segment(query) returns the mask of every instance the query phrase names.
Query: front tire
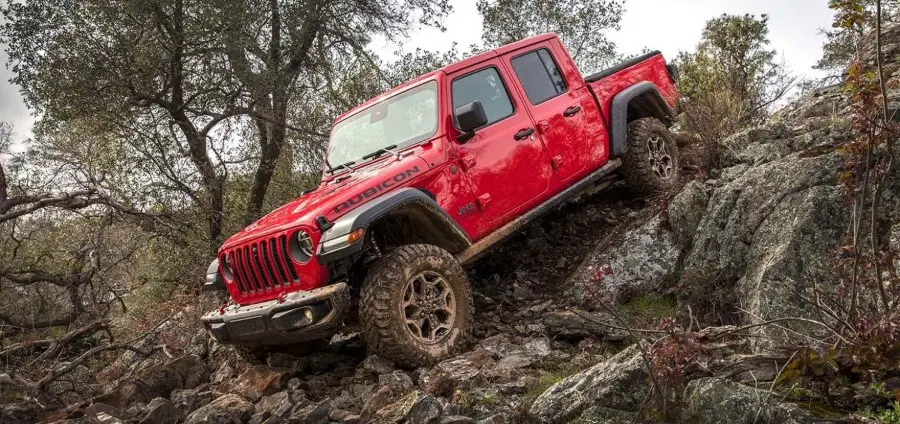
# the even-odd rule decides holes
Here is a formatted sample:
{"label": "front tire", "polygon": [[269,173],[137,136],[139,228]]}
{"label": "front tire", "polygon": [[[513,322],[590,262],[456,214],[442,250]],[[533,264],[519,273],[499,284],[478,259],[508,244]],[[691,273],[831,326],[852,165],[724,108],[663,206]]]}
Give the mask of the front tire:
{"label": "front tire", "polygon": [[646,193],[651,192],[665,191],[672,188],[678,184],[680,172],[680,160],[677,143],[673,135],[661,121],[655,118],[640,118],[629,123],[627,129],[627,149],[624,156],[624,174],[628,185],[637,191]]}
{"label": "front tire", "polygon": [[460,352],[467,347],[472,333],[474,307],[469,282],[458,260],[445,250],[433,245],[417,244],[403,246],[393,250],[377,261],[370,269],[362,287],[360,307],[360,319],[363,329],[363,336],[370,352],[389,358],[400,364],[415,367],[431,365]]}

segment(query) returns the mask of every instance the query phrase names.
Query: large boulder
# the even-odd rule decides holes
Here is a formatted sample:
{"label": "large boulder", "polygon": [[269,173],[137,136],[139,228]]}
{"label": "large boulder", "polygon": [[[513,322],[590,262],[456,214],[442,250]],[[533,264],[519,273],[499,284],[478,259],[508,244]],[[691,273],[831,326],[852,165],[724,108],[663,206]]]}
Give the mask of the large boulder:
{"label": "large boulder", "polygon": [[631,229],[610,242],[599,245],[580,268],[573,273],[572,282],[576,298],[581,304],[590,309],[600,309],[600,302],[617,303],[630,297],[658,290],[675,269],[680,251],[675,235],[665,224],[660,214],[645,221],[636,228]]}
{"label": "large boulder", "polygon": [[632,345],[614,356],[584,371],[566,378],[550,387],[535,400],[531,407],[530,414],[541,422],[567,422],[581,418],[600,419],[600,412],[609,417],[633,414],[639,410],[649,391],[647,370],[643,361],[640,350],[637,345]]}
{"label": "large boulder", "polygon": [[[678,293],[682,300],[711,317],[730,317],[734,320],[754,322],[776,316],[807,315],[796,293],[809,294],[814,280],[824,288],[832,287],[836,282],[833,261],[846,225],[848,208],[837,184],[846,157],[836,152],[805,151],[790,154],[781,159],[754,166],[740,165],[724,171],[722,178],[715,182],[704,214],[697,227],[690,251],[684,259]],[[748,312],[746,317],[735,316],[736,305]]]}
{"label": "large boulder", "polygon": [[765,390],[760,390],[730,381],[712,377],[691,381],[687,386],[684,396],[685,408],[683,412],[685,422],[700,424],[746,424],[767,423],[798,424],[819,422],[806,411],[792,404],[781,402],[779,396]]}

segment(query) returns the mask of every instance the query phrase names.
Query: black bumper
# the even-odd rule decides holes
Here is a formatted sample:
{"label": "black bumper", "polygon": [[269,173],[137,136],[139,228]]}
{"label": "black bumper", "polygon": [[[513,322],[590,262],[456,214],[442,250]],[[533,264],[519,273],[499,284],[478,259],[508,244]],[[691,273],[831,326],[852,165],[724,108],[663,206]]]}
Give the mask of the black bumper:
{"label": "black bumper", "polygon": [[243,306],[222,312],[218,310],[209,313],[201,319],[209,333],[219,342],[244,345],[275,345],[296,343],[329,337],[341,324],[350,304],[349,288],[346,283],[338,283],[317,289],[287,294],[283,301],[273,300],[257,304]]}

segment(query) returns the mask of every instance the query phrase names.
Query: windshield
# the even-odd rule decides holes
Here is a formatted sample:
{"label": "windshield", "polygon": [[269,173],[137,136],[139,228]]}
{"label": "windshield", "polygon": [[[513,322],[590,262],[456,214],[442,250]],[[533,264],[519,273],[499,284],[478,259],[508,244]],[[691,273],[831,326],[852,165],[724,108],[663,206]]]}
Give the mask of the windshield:
{"label": "windshield", "polygon": [[427,139],[434,135],[437,129],[437,83],[432,81],[391,97],[367,108],[336,124],[332,131],[327,159],[330,166],[335,167],[351,162],[360,162],[367,155],[384,148],[394,148],[399,149]]}

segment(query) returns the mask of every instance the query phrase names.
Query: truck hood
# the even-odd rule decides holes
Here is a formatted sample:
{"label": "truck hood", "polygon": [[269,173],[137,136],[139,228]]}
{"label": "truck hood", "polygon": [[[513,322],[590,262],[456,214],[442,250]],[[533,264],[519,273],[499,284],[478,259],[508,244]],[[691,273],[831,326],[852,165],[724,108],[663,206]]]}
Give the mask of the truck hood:
{"label": "truck hood", "polygon": [[260,237],[299,226],[305,226],[316,232],[315,217],[325,216],[329,221],[333,221],[364,203],[404,185],[408,181],[429,169],[428,163],[416,154],[407,154],[400,159],[390,156],[385,159],[377,160],[355,170],[351,173],[340,174],[333,180],[323,183],[315,190],[305,194],[273,211],[254,223],[249,225],[228,239],[222,247],[224,249]]}

